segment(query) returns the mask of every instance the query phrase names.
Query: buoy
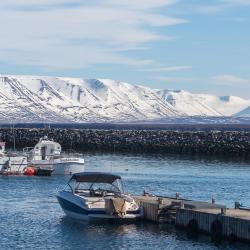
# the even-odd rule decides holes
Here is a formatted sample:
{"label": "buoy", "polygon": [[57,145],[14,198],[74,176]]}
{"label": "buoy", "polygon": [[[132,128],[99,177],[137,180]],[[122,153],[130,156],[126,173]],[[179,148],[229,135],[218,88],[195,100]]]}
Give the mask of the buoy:
{"label": "buoy", "polygon": [[33,176],[36,174],[36,171],[34,167],[27,167],[24,173],[24,175]]}

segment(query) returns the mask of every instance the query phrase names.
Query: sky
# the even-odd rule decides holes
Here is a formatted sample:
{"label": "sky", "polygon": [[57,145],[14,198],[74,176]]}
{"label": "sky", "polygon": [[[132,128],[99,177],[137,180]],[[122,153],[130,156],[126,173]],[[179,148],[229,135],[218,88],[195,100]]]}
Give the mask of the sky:
{"label": "sky", "polygon": [[170,89],[177,90],[182,89],[195,93],[208,93],[220,95],[234,95],[250,99],[250,0],[121,0],[7,0],[0,0],[0,75],[37,75],[66,76],[88,78],[108,78],[131,83],[143,85],[158,89]]}

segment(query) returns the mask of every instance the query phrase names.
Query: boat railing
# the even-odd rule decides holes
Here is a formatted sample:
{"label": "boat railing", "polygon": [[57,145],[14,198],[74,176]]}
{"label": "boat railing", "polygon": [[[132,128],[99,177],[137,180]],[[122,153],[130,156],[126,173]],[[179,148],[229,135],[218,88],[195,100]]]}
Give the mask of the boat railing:
{"label": "boat railing", "polygon": [[26,154],[31,152],[34,148],[32,147],[26,147],[24,148],[23,149],[23,153]]}
{"label": "boat railing", "polygon": [[12,157],[21,156],[26,157],[26,153],[25,155],[22,151],[11,151],[13,152],[8,152],[4,155],[8,157]]}
{"label": "boat railing", "polygon": [[62,152],[60,156],[60,158],[78,158],[82,157],[82,154],[81,153],[73,152]]}
{"label": "boat railing", "polygon": [[[55,159],[62,158],[79,158],[83,155],[81,153],[73,152],[68,152],[64,151],[59,154],[46,154],[46,157],[51,157]],[[28,156],[30,156],[32,152],[35,149],[32,147],[27,147],[23,148],[23,155]]]}

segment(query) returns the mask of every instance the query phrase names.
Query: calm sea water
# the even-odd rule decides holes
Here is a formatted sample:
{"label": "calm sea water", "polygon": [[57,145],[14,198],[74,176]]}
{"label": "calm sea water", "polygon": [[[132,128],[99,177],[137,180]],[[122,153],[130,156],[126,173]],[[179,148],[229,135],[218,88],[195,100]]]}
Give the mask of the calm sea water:
{"label": "calm sea water", "polygon": [[[224,242],[218,244],[212,243],[208,236],[201,235],[196,238],[189,238],[185,232],[168,225],[158,225],[149,223],[123,224],[95,223],[79,223],[66,217],[62,211],[55,197],[57,190],[63,189],[68,177],[26,177],[22,176],[12,177],[0,177],[0,249],[112,249],[244,249],[250,249],[249,245]],[[196,159],[174,156],[141,156],[98,154],[85,154],[86,169],[90,171],[106,171],[120,174],[123,178],[126,191],[136,194],[142,194],[144,189],[153,194],[172,195],[179,191],[182,197],[209,201],[213,195],[217,202],[224,203],[233,208],[234,201],[239,201],[244,205],[250,207],[250,188],[249,184],[250,174],[250,164],[245,162]]]}

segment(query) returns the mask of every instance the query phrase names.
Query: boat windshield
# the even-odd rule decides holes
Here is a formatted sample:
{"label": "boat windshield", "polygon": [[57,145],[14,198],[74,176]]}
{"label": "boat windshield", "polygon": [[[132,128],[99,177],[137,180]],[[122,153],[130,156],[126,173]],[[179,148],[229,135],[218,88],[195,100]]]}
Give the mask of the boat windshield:
{"label": "boat windshield", "polygon": [[73,192],[77,193],[85,191],[104,191],[108,193],[123,193],[123,186],[121,180],[122,179],[116,179],[115,181],[111,183],[93,182],[94,183],[88,182],[75,182],[74,180],[74,184],[70,182],[68,184]]}

